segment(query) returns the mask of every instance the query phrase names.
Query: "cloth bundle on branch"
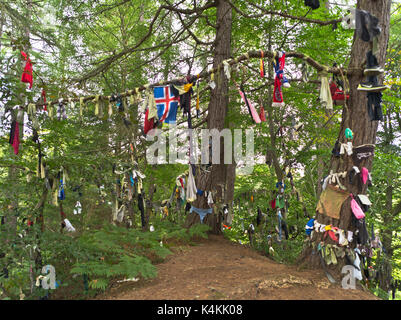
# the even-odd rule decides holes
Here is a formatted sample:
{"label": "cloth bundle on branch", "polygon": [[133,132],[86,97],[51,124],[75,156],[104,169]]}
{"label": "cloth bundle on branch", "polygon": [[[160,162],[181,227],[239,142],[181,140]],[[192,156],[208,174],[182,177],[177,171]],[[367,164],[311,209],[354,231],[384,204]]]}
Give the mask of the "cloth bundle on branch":
{"label": "cloth bundle on branch", "polygon": [[26,62],[24,69],[22,74],[21,81],[25,83],[29,83],[29,89],[31,89],[33,84],[33,72],[32,63],[30,59],[24,51],[21,51],[21,54]]}
{"label": "cloth bundle on branch", "polygon": [[284,75],[285,57],[285,52],[281,52],[276,53],[274,58],[273,61],[273,65],[275,73],[274,85],[273,96],[273,101],[272,106],[278,107],[279,106],[284,106],[283,96],[281,87],[288,87],[290,86],[288,81],[285,77]]}

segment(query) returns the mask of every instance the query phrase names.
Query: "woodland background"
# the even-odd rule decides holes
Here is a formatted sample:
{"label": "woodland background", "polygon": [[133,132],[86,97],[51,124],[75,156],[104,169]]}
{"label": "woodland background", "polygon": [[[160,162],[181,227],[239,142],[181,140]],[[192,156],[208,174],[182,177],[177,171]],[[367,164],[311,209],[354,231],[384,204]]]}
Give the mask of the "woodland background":
{"label": "woodland background", "polygon": [[[0,299],[19,299],[22,293],[27,300],[45,296],[46,290],[35,288],[35,281],[42,265],[51,264],[56,268],[59,288],[54,293],[55,297],[81,299],[107,289],[112,280],[127,277],[155,277],[155,264],[170,253],[169,247],[192,240],[193,236],[205,236],[208,227],[195,224],[188,233],[182,226],[185,220],[185,203],[173,203],[166,217],[160,208],[163,201],[170,198],[177,177],[188,169],[187,165],[150,165],[146,163],[145,152],[148,145],[142,133],[143,115],[136,104],[129,107],[129,125],[124,124],[124,116],[114,107],[111,117],[106,107],[100,115],[94,115],[94,103],[87,102],[81,117],[78,108],[67,108],[67,120],[49,119],[44,112],[39,115],[40,143],[50,174],[55,177],[62,166],[68,173],[63,210],[77,230],[73,235],[60,231],[59,209],[37,175],[38,146],[32,139],[32,123],[26,119],[20,153],[16,156],[8,142],[12,111],[15,106],[39,100],[43,87],[46,91],[48,100],[101,94],[107,96],[159,81],[179,78],[189,74],[195,75],[211,68],[213,57],[216,11],[209,1],[180,1],[174,4],[169,1],[16,0],[0,2],[0,115],[1,119],[0,170],[0,216],[14,215],[15,219],[13,226],[2,225],[0,231]],[[235,181],[232,228],[223,232],[226,238],[248,244],[250,238],[242,231],[255,221],[258,207],[266,214],[277,179],[273,166],[266,164],[267,149],[274,150],[282,163],[293,161],[294,184],[301,197],[288,192],[288,224],[293,231],[284,246],[274,243],[275,260],[292,264],[301,252],[305,237],[304,226],[314,212],[321,189],[319,182],[327,173],[327,167],[340,125],[340,112],[329,118],[319,101],[319,77],[312,68],[308,83],[302,81],[301,60],[294,58],[286,60],[285,74],[292,87],[283,89],[285,108],[275,108],[268,116],[272,121],[254,125],[232,81],[230,87],[226,121],[229,128],[253,128],[255,132],[255,157],[258,162],[251,175],[237,175]],[[344,29],[340,24],[334,29],[332,24],[318,24],[284,16],[302,17],[322,21],[339,19],[345,15],[346,5],[354,5],[355,1],[328,1],[330,6],[311,11],[299,0],[267,1],[232,1],[232,58],[253,50],[277,50],[301,52],[326,65],[347,65],[354,31]],[[372,173],[373,187],[369,189],[369,197],[373,204],[366,223],[380,235],[386,254],[376,258],[378,267],[384,258],[392,265],[392,277],[401,281],[401,219],[401,133],[401,68],[401,4],[393,0],[388,51],[385,67],[385,82],[393,88],[384,92],[383,101],[384,120],[379,126]],[[145,228],[154,225],[155,232],[142,231],[140,215],[133,201],[133,227],[111,225],[112,204],[116,196],[113,165],[131,162],[130,142],[135,150],[133,156],[139,171],[146,175],[143,183],[149,220]],[[257,103],[271,94],[273,79],[259,77],[259,58],[239,63],[233,70],[232,78],[243,84],[249,98]],[[192,119],[194,125],[204,126],[210,94],[206,81],[200,81],[200,117]],[[20,50],[28,53],[33,63],[34,83],[31,91],[20,81],[24,63]],[[269,254],[265,234],[274,231],[275,217],[270,218],[269,230],[258,230],[252,246]],[[26,219],[36,220],[42,214],[44,218],[43,228],[38,222],[26,233]],[[375,286],[371,289],[382,298],[387,298],[387,288]],[[78,199],[82,205],[82,215],[73,215],[73,209]],[[303,129],[296,133],[293,125],[302,122]],[[265,69],[272,69],[270,60],[265,58]],[[282,14],[269,14],[269,10]]]}

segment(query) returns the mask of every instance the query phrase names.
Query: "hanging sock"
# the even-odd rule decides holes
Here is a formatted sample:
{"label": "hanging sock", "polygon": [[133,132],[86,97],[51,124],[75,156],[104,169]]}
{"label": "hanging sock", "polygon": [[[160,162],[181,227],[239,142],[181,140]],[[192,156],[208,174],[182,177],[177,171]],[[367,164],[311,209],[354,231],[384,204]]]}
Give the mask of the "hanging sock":
{"label": "hanging sock", "polygon": [[29,83],[30,84],[29,89],[31,89],[33,84],[33,76],[32,72],[33,72],[31,60],[30,59],[25,52],[21,51],[21,54],[24,58],[26,62],[24,69],[22,74],[21,81],[25,83]]}
{"label": "hanging sock", "polygon": [[16,155],[17,155],[19,151],[19,146],[20,142],[19,137],[19,124],[15,119],[12,123],[11,127],[10,134],[9,144],[11,144],[13,148],[15,156]]}
{"label": "hanging sock", "polygon": [[[197,91],[196,106],[196,117],[199,118],[200,114],[200,98],[199,83],[199,79],[196,84]],[[198,76],[199,78],[199,75]]]}
{"label": "hanging sock", "polygon": [[256,110],[252,104],[247,98],[242,86],[239,88],[237,84],[237,86],[238,90],[240,95],[245,103],[248,109],[248,111],[255,123],[260,123],[261,121],[261,120]]}

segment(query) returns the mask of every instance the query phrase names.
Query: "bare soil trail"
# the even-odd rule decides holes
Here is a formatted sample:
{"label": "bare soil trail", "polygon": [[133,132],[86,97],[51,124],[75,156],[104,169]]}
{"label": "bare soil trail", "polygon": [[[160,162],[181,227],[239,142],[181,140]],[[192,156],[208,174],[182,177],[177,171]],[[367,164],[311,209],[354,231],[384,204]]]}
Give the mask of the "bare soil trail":
{"label": "bare soil trail", "polygon": [[378,298],[366,290],[346,290],[341,288],[340,284],[331,284],[322,270],[297,270],[297,266],[290,266],[278,263],[245,246],[230,241],[221,236],[210,235],[208,239],[199,240],[195,246],[187,246],[177,250],[164,261],[156,266],[158,270],[158,276],[153,279],[122,283],[112,288],[105,294],[95,299],[114,300],[244,300],[380,300]]}

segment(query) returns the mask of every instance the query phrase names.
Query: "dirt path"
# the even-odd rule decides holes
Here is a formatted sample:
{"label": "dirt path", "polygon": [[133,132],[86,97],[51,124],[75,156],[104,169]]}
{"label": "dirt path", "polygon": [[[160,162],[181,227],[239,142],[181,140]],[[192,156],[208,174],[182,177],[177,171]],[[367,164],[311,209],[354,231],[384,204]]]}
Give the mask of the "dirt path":
{"label": "dirt path", "polygon": [[287,266],[273,261],[246,247],[233,243],[222,237],[210,235],[209,239],[203,240],[195,246],[190,246],[170,256],[162,263],[158,265],[158,277],[154,279],[135,282],[125,283],[113,288],[104,296],[99,299],[128,300],[215,300],[221,299],[236,300],[244,299],[251,300],[353,300],[374,300],[379,298],[370,293],[359,290],[343,290],[339,284],[333,286],[328,280],[322,270],[311,270],[297,271],[295,266]]}

